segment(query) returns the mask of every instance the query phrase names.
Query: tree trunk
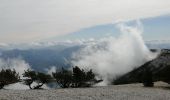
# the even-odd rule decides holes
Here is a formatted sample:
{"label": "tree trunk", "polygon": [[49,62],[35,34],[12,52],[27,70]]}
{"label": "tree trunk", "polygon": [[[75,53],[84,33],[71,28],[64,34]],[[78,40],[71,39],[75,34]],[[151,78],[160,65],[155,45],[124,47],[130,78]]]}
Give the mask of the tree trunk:
{"label": "tree trunk", "polygon": [[40,89],[40,86],[41,88],[44,84],[43,82],[42,84],[38,84],[38,85],[33,88],[35,89]]}

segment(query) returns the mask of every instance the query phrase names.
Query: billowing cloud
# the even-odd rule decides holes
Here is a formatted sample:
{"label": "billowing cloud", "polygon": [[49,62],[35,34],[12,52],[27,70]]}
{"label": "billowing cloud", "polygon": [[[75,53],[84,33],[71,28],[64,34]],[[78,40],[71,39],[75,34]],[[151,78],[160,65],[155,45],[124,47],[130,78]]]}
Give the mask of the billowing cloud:
{"label": "billowing cloud", "polygon": [[0,33],[1,37],[0,38],[1,42],[19,42],[37,40],[54,36],[61,35],[76,31],[82,28],[90,27],[96,25],[109,23],[113,23],[119,21],[125,21],[137,19],[153,17],[168,14],[170,13],[170,0],[11,0],[13,1],[5,0],[1,0],[0,3]]}
{"label": "billowing cloud", "polygon": [[85,68],[91,69],[104,80],[100,85],[106,85],[111,83],[116,77],[126,73],[138,67],[148,61],[151,60],[157,56],[157,53],[153,53],[149,50],[145,44],[141,35],[142,33],[142,26],[140,22],[138,21],[136,26],[135,27],[124,24],[125,23],[118,24],[118,27],[122,33],[118,38],[111,37],[109,38],[104,38],[87,44],[81,49],[77,52],[73,53],[72,58],[74,59],[70,62],[75,66],[77,65],[82,68],[87,69]]}
{"label": "billowing cloud", "polygon": [[21,74],[23,74],[25,70],[31,69],[30,65],[24,61],[24,60],[20,58],[6,59],[0,58],[0,70],[3,69],[15,69],[17,73],[19,73],[21,80],[23,77],[23,75]]}

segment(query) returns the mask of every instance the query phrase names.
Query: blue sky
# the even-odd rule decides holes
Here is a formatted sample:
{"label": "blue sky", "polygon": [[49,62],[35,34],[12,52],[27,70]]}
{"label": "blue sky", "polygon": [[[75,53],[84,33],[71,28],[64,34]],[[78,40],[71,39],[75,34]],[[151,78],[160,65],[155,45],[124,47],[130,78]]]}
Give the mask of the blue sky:
{"label": "blue sky", "polygon": [[142,21],[144,26],[144,33],[143,35],[145,40],[165,40],[163,39],[168,40],[166,39],[170,40],[170,16],[166,15],[165,16],[161,16],[159,17],[146,19]]}
{"label": "blue sky", "polygon": [[[143,35],[144,40],[170,40],[170,16],[168,15],[163,15],[165,16],[160,16],[152,18],[144,19],[141,20],[141,21],[143,25],[144,31],[142,35]],[[118,28],[117,29],[115,24],[106,24],[104,25],[99,25],[88,28],[82,29],[76,32],[74,32],[70,34],[59,37],[54,37],[50,39],[54,40],[69,40],[82,39],[99,38],[110,36],[118,37],[121,34]],[[132,25],[136,22],[134,21],[130,21],[129,23],[128,21],[128,25]]]}

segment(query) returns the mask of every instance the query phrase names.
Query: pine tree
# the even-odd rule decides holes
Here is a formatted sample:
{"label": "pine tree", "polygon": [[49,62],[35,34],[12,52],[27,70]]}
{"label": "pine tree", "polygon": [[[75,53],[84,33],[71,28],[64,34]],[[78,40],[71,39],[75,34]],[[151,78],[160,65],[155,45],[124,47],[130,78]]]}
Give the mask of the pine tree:
{"label": "pine tree", "polygon": [[57,72],[53,73],[52,74],[55,79],[57,83],[57,85],[58,85],[63,88],[67,88],[70,87],[70,86],[72,82],[72,72],[63,68],[61,70],[57,70],[55,71]]}
{"label": "pine tree", "polygon": [[152,76],[153,78],[152,71],[150,69],[146,69],[144,72],[142,80],[143,80],[143,85],[146,87],[153,87],[154,85],[153,80]]}
{"label": "pine tree", "polygon": [[[29,86],[30,89],[40,89],[43,85],[52,81],[52,77],[49,75],[44,73],[32,71],[30,70],[28,70],[23,73],[23,77],[27,77],[28,78],[24,80],[24,83]],[[33,82],[36,82],[38,84],[36,86],[32,87],[31,86]]]}
{"label": "pine tree", "polygon": [[0,89],[1,89],[6,85],[14,83],[19,82],[20,78],[19,75],[20,74],[15,71],[16,70],[7,69],[2,69],[0,72]]}

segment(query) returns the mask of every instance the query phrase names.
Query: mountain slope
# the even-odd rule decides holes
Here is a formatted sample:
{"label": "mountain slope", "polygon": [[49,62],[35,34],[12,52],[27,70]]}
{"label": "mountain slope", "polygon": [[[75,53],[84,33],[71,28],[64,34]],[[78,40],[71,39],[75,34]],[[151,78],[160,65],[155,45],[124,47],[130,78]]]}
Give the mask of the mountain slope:
{"label": "mountain slope", "polygon": [[128,74],[123,75],[115,80],[114,80],[113,84],[125,84],[142,82],[142,78],[146,70],[150,70],[152,72],[153,76],[153,81],[164,81],[168,83],[169,83],[169,79],[170,67],[170,50],[166,49],[162,50],[161,51],[161,52],[159,56],[155,59],[146,63],[143,65],[135,69],[130,72],[126,73]]}

